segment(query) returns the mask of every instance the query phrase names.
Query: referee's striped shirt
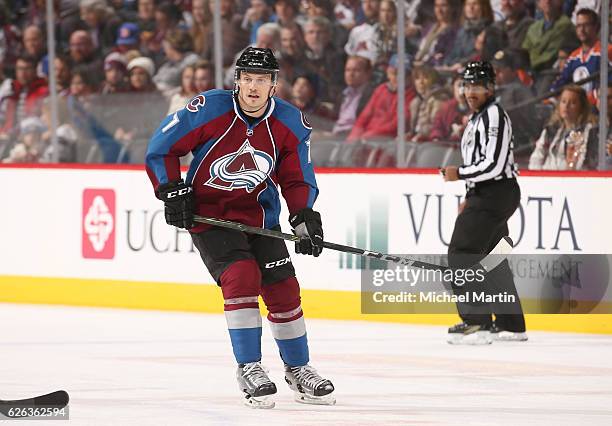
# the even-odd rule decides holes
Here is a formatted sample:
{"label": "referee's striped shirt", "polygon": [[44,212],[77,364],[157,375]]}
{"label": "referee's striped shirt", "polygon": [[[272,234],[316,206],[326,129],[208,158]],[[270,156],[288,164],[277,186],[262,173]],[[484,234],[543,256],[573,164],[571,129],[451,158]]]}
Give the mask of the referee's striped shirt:
{"label": "referee's striped shirt", "polygon": [[493,180],[511,179],[518,175],[512,152],[513,144],[512,124],[506,112],[492,99],[485,105],[481,111],[473,114],[470,118],[462,137],[461,148],[463,163],[458,169],[459,178],[465,180],[468,188],[474,188],[476,183]]}

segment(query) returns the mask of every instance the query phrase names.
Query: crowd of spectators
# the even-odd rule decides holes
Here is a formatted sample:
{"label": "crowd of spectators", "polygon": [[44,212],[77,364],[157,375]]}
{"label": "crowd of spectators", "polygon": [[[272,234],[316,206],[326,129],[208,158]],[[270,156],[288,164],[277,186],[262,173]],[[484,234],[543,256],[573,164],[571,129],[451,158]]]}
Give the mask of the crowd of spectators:
{"label": "crowd of spectators", "polygon": [[[60,161],[143,162],[142,149],[162,118],[182,108],[195,94],[214,88],[213,0],[54,0],[55,60],[50,64],[47,48],[46,0],[0,0],[0,161],[7,163]],[[521,165],[534,169],[594,169],[597,165],[597,131],[599,118],[600,17],[600,0],[405,0],[405,140],[412,144],[445,144],[457,146],[470,115],[462,93],[460,72],[469,60],[490,60],[496,69],[496,97],[513,121],[515,155]],[[397,0],[220,0],[223,81],[226,89],[233,88],[233,65],[245,46],[272,48],[282,65],[275,94],[295,105],[305,113],[314,126],[313,149],[326,140],[348,145],[375,141],[392,143],[397,136],[398,120]],[[51,144],[50,69],[54,69],[58,98],[57,153]],[[384,165],[394,165],[394,158]]]}

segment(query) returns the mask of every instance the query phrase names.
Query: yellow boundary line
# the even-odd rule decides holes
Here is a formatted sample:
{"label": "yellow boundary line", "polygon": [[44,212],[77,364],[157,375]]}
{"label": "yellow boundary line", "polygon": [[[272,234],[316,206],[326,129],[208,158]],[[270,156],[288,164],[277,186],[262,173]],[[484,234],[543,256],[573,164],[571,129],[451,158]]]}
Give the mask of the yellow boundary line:
{"label": "yellow boundary line", "polygon": [[[78,306],[123,308],[211,313],[222,313],[223,301],[218,286],[172,283],[161,283],[114,280],[13,276],[0,276],[0,302],[10,303],[51,304]],[[420,324],[445,325],[453,324],[459,318],[452,314],[361,314],[360,292],[302,289],[302,305],[307,318],[315,318]],[[529,330],[536,330],[612,334],[612,314],[557,315],[527,314],[527,325]]]}

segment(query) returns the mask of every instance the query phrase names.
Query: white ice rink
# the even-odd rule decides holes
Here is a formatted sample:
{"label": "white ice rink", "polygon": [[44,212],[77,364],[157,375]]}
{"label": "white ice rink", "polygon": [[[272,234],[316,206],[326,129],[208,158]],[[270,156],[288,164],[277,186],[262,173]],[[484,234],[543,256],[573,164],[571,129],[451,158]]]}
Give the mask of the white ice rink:
{"label": "white ice rink", "polygon": [[[485,347],[457,347],[446,345],[444,327],[375,323],[308,320],[312,364],[336,385],[337,406],[305,406],[294,402],[282,376],[282,367],[268,329],[264,327],[264,361],[279,389],[274,410],[252,410],[242,405],[234,377],[235,367],[223,316],[215,315],[0,304],[0,323],[2,327],[0,354],[1,399],[19,399],[64,388],[71,395],[69,425],[494,425],[612,425],[612,336],[531,332],[529,343],[498,343]],[[22,423],[59,425],[63,423],[35,421]]]}

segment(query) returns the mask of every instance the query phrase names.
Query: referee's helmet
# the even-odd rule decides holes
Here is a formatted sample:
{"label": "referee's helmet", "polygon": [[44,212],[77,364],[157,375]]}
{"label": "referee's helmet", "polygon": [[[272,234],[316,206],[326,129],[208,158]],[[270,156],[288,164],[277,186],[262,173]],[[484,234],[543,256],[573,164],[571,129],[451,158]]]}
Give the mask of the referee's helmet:
{"label": "referee's helmet", "polygon": [[463,80],[465,83],[476,84],[481,84],[485,85],[490,84],[495,84],[495,72],[490,62],[486,61],[474,61],[467,64],[463,72]]}

